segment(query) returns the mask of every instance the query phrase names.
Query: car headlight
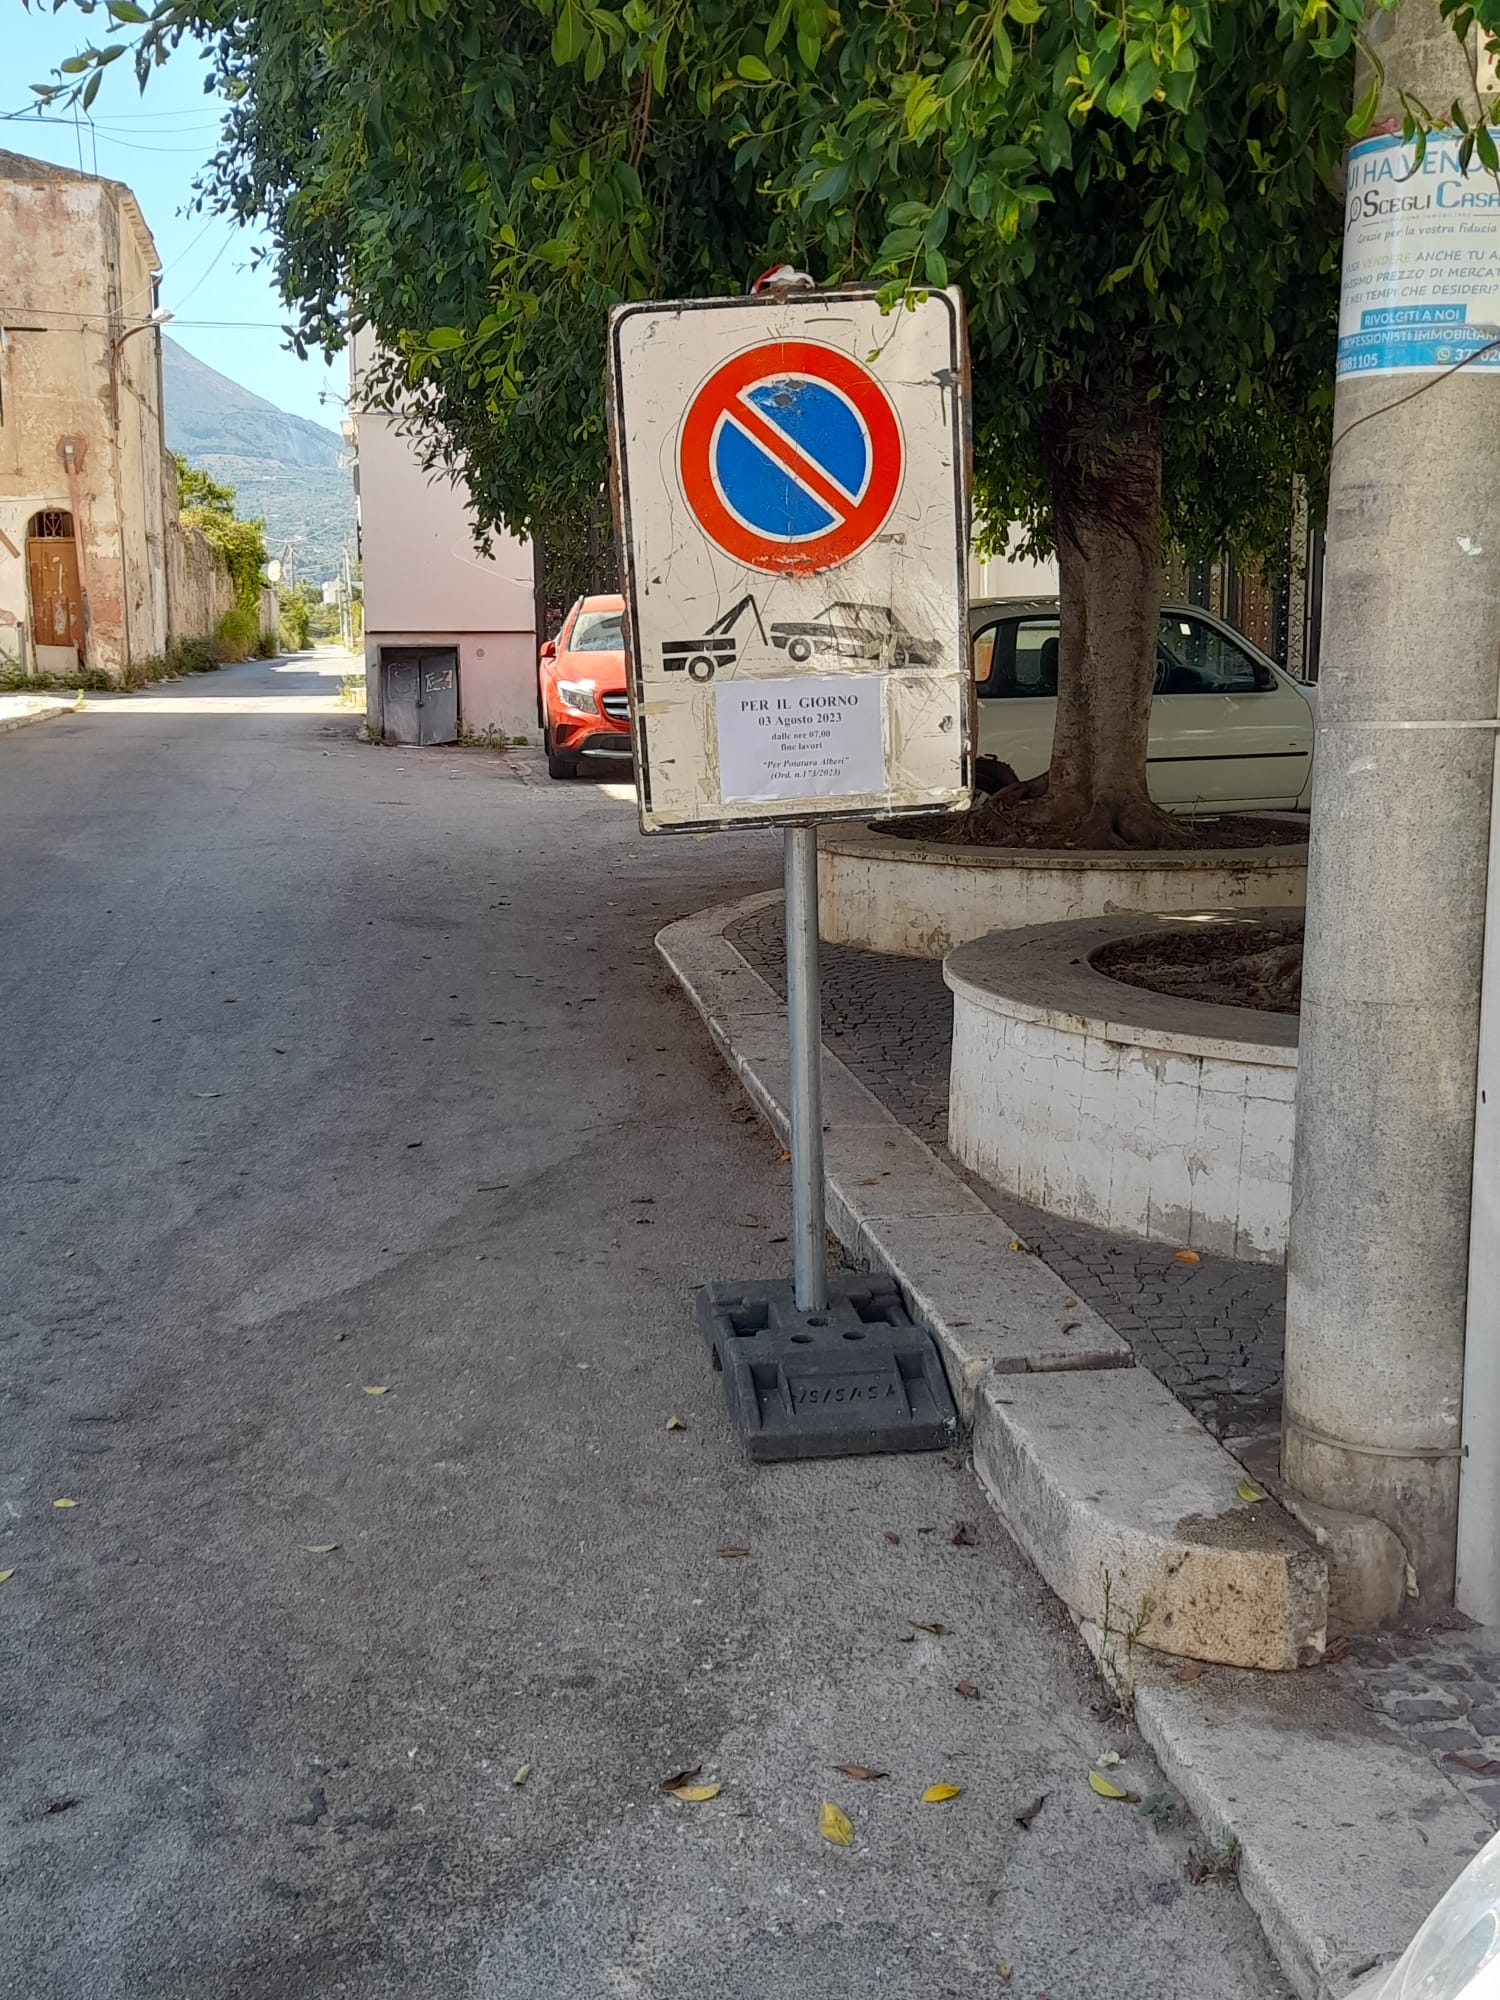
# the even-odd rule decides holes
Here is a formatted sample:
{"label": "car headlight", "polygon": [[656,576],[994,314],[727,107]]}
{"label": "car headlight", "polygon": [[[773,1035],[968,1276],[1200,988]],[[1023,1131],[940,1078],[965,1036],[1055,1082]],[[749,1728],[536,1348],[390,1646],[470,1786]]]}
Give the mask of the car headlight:
{"label": "car headlight", "polygon": [[598,715],[599,709],[593,686],[559,681],[556,686],[559,698],[566,707],[580,713]]}

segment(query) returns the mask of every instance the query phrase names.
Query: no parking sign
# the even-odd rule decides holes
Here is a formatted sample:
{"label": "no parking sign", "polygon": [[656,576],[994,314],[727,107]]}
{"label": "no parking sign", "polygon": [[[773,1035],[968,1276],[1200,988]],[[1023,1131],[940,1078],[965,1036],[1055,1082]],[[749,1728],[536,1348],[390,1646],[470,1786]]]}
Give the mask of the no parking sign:
{"label": "no parking sign", "polygon": [[624,573],[641,822],[646,831],[887,814],[963,806],[970,798],[970,683],[967,628],[968,466],[967,359],[958,293],[931,293],[911,309],[882,314],[871,289],[617,307],[611,319],[610,359],[613,466]]}

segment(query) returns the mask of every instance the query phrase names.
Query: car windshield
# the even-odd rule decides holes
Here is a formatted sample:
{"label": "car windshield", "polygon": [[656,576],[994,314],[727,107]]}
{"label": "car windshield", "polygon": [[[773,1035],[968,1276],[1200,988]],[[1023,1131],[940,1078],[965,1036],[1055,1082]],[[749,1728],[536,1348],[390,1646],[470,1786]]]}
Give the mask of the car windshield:
{"label": "car windshield", "polygon": [[568,642],[568,650],[582,652],[624,651],[623,613],[619,611],[584,611],[579,614]]}
{"label": "car windshield", "polygon": [[860,603],[840,602],[829,606],[818,622],[852,624],[857,626],[888,625],[895,623],[892,614],[887,607]]}

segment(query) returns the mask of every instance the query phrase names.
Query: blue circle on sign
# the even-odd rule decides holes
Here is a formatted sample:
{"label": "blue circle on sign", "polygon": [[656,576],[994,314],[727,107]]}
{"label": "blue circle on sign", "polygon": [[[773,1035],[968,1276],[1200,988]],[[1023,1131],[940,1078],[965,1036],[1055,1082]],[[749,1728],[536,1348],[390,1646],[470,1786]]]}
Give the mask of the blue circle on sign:
{"label": "blue circle on sign", "polygon": [[[748,431],[729,409],[719,424],[713,451],[713,479],[726,506],[749,529],[789,542],[824,534],[846,517],[848,507],[859,502],[870,480],[871,449],[864,423],[852,405],[835,390],[818,381],[785,375],[756,384],[745,391],[744,399],[772,429],[774,437]],[[811,481],[842,506],[837,511],[819,496]],[[776,441],[787,440],[793,449],[783,455]]]}

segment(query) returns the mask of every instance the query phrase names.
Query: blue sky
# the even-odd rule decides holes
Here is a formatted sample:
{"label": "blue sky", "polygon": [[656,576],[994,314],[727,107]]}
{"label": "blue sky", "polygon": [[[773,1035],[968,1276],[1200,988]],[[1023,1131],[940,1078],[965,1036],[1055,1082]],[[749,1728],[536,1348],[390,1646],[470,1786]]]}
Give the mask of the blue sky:
{"label": "blue sky", "polygon": [[[0,87],[0,147],[123,181],[132,187],[157,244],[163,265],[162,303],[176,315],[169,332],[184,348],[280,407],[337,429],[346,380],[342,359],[327,369],[319,359],[301,362],[285,348],[280,328],[288,316],[266,274],[252,267],[253,251],[264,239],[221,218],[187,212],[199,168],[216,148],[218,99],[204,94],[202,57],[185,43],[140,93],[128,56],[110,66],[86,121],[54,111],[49,123],[12,115],[37,102],[26,85],[48,80],[56,65],[92,40],[104,44],[98,21],[66,5],[59,13],[26,11],[21,0],[0,0],[0,43],[5,81]],[[131,31],[117,28],[112,39],[125,39]]]}

